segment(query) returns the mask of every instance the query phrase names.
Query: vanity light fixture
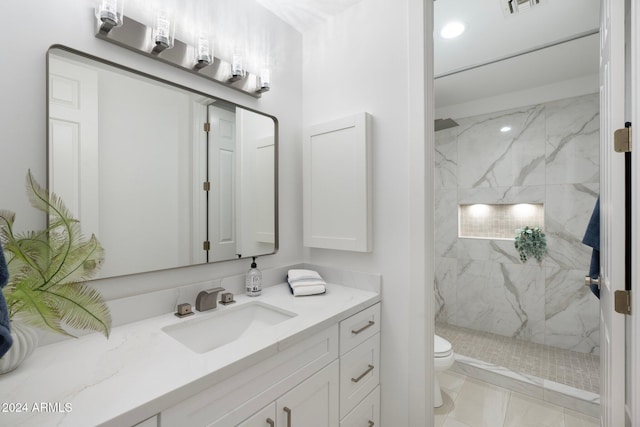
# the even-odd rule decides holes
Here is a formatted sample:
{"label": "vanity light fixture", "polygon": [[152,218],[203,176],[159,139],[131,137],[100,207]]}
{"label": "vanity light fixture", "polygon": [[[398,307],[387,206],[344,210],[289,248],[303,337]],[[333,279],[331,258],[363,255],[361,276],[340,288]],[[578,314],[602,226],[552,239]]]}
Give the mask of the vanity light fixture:
{"label": "vanity light fixture", "polygon": [[152,53],[157,54],[174,46],[174,41],[175,23],[170,13],[166,10],[161,9],[156,12],[155,23],[153,29],[153,39],[154,45]]}
{"label": "vanity light fixture", "polygon": [[440,34],[442,38],[449,39],[455,38],[460,36],[466,29],[465,24],[459,21],[453,21],[448,23],[441,29]]}
{"label": "vanity light fixture", "polygon": [[[212,39],[206,36],[199,39],[192,38],[191,45],[182,41],[174,38],[175,26],[174,16],[162,10],[157,16],[153,28],[121,14],[121,28],[117,28],[107,21],[107,26],[111,29],[107,31],[104,24],[109,17],[106,12],[102,18],[100,11],[104,9],[97,8],[95,15],[96,28],[95,37],[176,67],[256,98],[260,98],[262,94],[271,88],[270,73],[261,71],[259,75],[250,73],[245,69],[242,56],[236,54],[231,62],[214,57]],[[103,2],[118,2],[119,5],[122,0],[99,0]],[[160,53],[170,49],[170,52]]]}
{"label": "vanity light fixture", "polygon": [[201,69],[213,63],[213,57],[211,40],[206,36],[201,34],[197,39],[196,54],[196,58],[195,69]]}
{"label": "vanity light fixture", "polygon": [[504,126],[499,130],[503,133],[506,133],[512,130],[513,129],[509,126]]}
{"label": "vanity light fixture", "polygon": [[270,90],[270,83],[271,85],[270,76],[270,69],[268,68],[262,68],[260,74],[257,84],[258,87],[256,91],[260,93],[266,92]]}
{"label": "vanity light fixture", "polygon": [[123,12],[124,0],[101,0],[99,6],[96,10],[96,16],[100,23],[100,31],[106,34],[110,32],[112,28],[122,26],[123,22]]}

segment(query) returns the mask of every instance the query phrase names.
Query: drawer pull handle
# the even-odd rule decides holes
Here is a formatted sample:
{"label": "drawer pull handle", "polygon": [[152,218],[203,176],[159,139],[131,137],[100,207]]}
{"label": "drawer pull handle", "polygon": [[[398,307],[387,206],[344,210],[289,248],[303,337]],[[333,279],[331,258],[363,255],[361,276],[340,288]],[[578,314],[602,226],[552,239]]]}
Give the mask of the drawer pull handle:
{"label": "drawer pull handle", "polygon": [[287,427],[291,427],[292,410],[289,408],[285,406],[284,408],[283,406],[283,411],[287,413]]}
{"label": "drawer pull handle", "polygon": [[362,332],[375,324],[375,322],[370,320],[366,325],[361,328],[357,330],[351,330],[352,334],[358,334]]}
{"label": "drawer pull handle", "polygon": [[368,427],[373,427],[375,424],[373,421],[369,420],[369,424]]}
{"label": "drawer pull handle", "polygon": [[266,423],[267,421],[267,424],[271,427],[275,427],[275,423],[271,418],[267,418]]}
{"label": "drawer pull handle", "polygon": [[368,368],[357,378],[351,378],[351,381],[355,383],[359,382],[362,378],[363,378],[374,369],[374,366],[372,365],[368,365]]}

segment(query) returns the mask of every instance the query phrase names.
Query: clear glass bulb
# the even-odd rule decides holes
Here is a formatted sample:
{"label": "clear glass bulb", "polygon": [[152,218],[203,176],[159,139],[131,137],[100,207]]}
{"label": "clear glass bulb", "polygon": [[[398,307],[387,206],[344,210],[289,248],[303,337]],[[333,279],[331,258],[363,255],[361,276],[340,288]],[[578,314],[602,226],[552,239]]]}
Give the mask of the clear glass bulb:
{"label": "clear glass bulb", "polygon": [[270,75],[270,69],[268,68],[262,68],[260,74],[260,88],[264,90],[268,90],[269,89],[271,84]]}
{"label": "clear glass bulb", "polygon": [[208,65],[213,62],[213,57],[210,40],[206,37],[202,36],[199,36],[197,41],[196,54],[196,62],[199,64]]}
{"label": "clear glass bulb", "polygon": [[97,18],[104,24],[110,27],[110,28],[123,25],[123,0],[101,0],[98,8],[96,14]]}
{"label": "clear glass bulb", "polygon": [[166,10],[160,10],[156,15],[156,19],[154,29],[154,41],[156,45],[160,45],[164,48],[169,48],[173,47],[174,39],[174,25],[170,15]]}
{"label": "clear glass bulb", "polygon": [[235,54],[233,55],[231,71],[233,77],[243,77],[244,73],[242,57],[240,54]]}

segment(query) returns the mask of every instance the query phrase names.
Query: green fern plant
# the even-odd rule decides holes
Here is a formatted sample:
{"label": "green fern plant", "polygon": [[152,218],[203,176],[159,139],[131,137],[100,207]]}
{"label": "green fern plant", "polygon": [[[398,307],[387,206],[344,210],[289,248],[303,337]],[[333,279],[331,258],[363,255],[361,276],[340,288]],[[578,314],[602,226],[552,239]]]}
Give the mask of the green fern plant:
{"label": "green fern plant", "polygon": [[534,257],[540,264],[547,250],[546,238],[541,228],[537,227],[530,228],[526,226],[522,229],[516,230],[515,243],[515,248],[519,251],[520,259],[523,263],[527,261],[530,256]]}
{"label": "green fern plant", "polygon": [[65,327],[98,331],[108,338],[111,327],[110,311],[100,293],[85,284],[100,270],[104,255],[104,250],[94,235],[87,239],[81,233],[79,221],[74,218],[58,196],[50,194],[37,183],[29,170],[26,181],[26,188],[30,203],[35,208],[49,215],[48,226],[42,230],[18,233],[14,231],[15,213],[0,209],[0,238],[5,251],[10,278],[8,283],[3,290],[10,318],[18,318],[28,324],[43,329],[74,337]]}

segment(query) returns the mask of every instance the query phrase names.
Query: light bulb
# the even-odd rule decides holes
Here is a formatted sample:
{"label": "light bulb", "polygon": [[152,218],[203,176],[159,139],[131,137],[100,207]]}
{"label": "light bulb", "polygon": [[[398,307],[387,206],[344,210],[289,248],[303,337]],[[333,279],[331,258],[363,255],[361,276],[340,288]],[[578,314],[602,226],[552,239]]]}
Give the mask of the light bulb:
{"label": "light bulb", "polygon": [[233,55],[231,71],[232,78],[237,79],[244,77],[245,71],[244,73],[242,57],[240,54],[235,54]]}
{"label": "light bulb", "polygon": [[155,23],[153,31],[153,40],[155,45],[154,52],[160,52],[166,49],[173,47],[174,41],[174,35],[175,25],[169,13],[165,10],[159,10],[156,15]]}
{"label": "light bulb", "polygon": [[123,8],[124,0],[101,0],[100,4],[96,12],[96,16],[101,23],[100,31],[109,32],[113,27],[117,27],[123,25]]}
{"label": "light bulb", "polygon": [[269,68],[262,68],[260,72],[260,82],[259,86],[260,86],[259,90],[260,92],[264,92],[270,90],[271,81],[270,78],[270,72]]}
{"label": "light bulb", "polygon": [[202,35],[197,38],[196,55],[196,67],[200,68],[204,67],[213,63],[213,56],[210,39]]}

